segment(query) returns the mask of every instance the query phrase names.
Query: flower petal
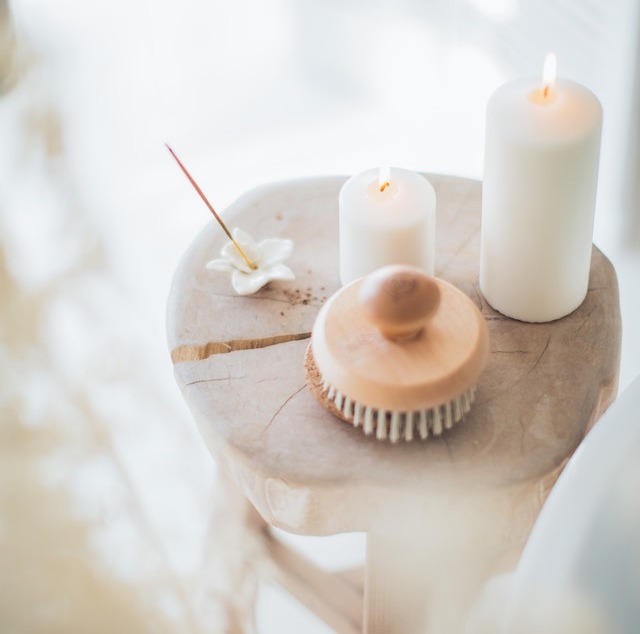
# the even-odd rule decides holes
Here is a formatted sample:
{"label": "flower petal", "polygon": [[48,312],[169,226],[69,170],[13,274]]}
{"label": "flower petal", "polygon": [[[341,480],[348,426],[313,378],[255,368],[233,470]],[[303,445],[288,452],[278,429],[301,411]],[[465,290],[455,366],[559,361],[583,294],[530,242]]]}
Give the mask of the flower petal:
{"label": "flower petal", "polygon": [[232,275],[232,285],[236,293],[240,295],[246,295],[254,293],[265,285],[270,281],[268,276],[261,270],[259,269],[248,274],[235,270]]}
{"label": "flower petal", "polygon": [[266,274],[270,280],[278,280],[285,281],[294,280],[295,276],[293,272],[290,268],[283,264],[277,264],[264,270]]}
{"label": "flower petal", "polygon": [[222,249],[221,252],[222,257],[230,262],[234,268],[241,270],[248,273],[252,270],[239,252],[235,245],[231,242],[227,242]]}
{"label": "flower petal", "polygon": [[293,248],[293,241],[281,238],[269,238],[261,241],[257,246],[260,254],[259,259],[259,263],[261,267],[268,267],[284,261],[291,255]]}
{"label": "flower petal", "polygon": [[235,240],[242,245],[255,245],[255,240],[247,232],[240,228],[236,227],[232,230],[232,234]]}
{"label": "flower petal", "polygon": [[206,263],[206,268],[209,270],[214,270],[218,271],[229,272],[235,270],[235,268],[229,259],[222,258],[218,258],[210,261]]}

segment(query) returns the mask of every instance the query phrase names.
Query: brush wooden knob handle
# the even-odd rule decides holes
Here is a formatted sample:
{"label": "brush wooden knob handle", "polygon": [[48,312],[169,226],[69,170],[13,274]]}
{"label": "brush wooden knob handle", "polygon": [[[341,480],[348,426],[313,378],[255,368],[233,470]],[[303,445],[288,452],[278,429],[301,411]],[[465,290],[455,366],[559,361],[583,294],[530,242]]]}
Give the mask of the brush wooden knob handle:
{"label": "brush wooden knob handle", "polygon": [[378,329],[384,337],[397,341],[413,338],[421,332],[437,309],[440,302],[440,290],[435,280],[418,268],[402,265],[390,265],[379,269],[367,277],[360,288],[359,299],[366,316]]}

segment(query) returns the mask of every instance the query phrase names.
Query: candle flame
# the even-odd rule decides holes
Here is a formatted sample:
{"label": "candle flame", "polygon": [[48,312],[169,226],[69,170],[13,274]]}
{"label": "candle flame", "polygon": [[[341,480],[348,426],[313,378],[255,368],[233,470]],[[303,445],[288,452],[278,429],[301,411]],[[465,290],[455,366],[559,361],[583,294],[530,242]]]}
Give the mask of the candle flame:
{"label": "candle flame", "polygon": [[547,97],[549,91],[553,86],[556,78],[557,68],[557,60],[555,52],[551,52],[546,55],[543,67],[543,96]]}
{"label": "candle flame", "polygon": [[390,184],[390,167],[379,167],[378,182],[380,192],[383,192]]}

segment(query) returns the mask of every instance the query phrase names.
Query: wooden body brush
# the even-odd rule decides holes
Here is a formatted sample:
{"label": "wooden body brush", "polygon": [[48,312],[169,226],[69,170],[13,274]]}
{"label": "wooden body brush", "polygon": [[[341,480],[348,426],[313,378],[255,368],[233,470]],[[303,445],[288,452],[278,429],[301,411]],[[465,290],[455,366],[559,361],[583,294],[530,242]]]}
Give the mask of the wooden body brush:
{"label": "wooden body brush", "polygon": [[382,440],[397,442],[401,437],[410,442],[416,436],[424,439],[431,435],[438,435],[462,419],[473,401],[476,382],[486,363],[488,352],[488,337],[486,325],[480,312],[469,298],[454,286],[412,267],[394,265],[385,267],[344,287],[328,300],[317,317],[305,359],[306,380],[311,392],[332,413]]}

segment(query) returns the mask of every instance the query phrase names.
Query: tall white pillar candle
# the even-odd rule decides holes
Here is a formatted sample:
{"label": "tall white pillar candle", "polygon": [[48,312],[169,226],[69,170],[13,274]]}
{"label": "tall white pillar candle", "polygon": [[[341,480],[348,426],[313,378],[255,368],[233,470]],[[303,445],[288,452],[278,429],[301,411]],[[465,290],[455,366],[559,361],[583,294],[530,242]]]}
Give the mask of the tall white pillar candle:
{"label": "tall white pillar candle", "polygon": [[405,264],[417,266],[430,275],[434,275],[436,194],[425,177],[409,170],[393,167],[384,175],[383,170],[371,169],[350,178],[342,187],[339,197],[339,234],[340,276],[342,283],[346,284],[385,265],[392,264]]}
{"label": "tall white pillar candle", "polygon": [[528,322],[545,322],[566,316],[581,304],[587,292],[591,253],[602,117],[601,104],[590,91],[577,83],[547,77],[542,84],[534,79],[517,80],[503,85],[491,97],[487,108],[481,239],[480,288],[490,305],[507,316]]}

